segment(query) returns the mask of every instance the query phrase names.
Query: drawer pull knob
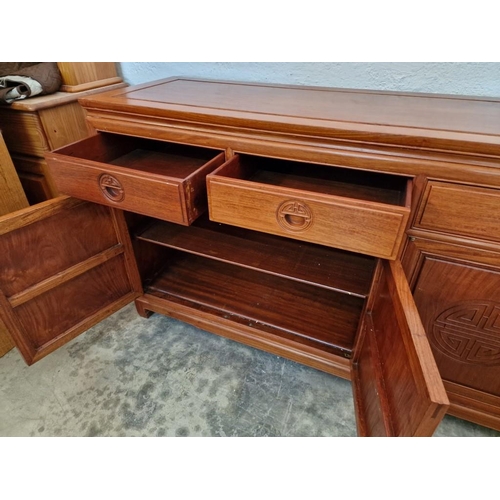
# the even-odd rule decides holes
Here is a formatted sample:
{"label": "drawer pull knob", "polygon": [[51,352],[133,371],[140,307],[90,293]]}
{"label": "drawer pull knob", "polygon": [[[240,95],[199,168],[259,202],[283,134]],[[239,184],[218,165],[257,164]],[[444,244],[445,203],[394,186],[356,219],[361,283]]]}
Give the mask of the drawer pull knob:
{"label": "drawer pull knob", "polygon": [[309,207],[303,202],[295,200],[287,200],[278,207],[276,216],[279,224],[284,229],[292,231],[302,231],[308,228],[312,224],[313,220],[312,213]]}
{"label": "drawer pull knob", "polygon": [[102,192],[106,198],[110,200],[115,202],[119,202],[124,199],[125,193],[123,188],[120,182],[114,177],[108,174],[102,174],[99,179],[99,185]]}

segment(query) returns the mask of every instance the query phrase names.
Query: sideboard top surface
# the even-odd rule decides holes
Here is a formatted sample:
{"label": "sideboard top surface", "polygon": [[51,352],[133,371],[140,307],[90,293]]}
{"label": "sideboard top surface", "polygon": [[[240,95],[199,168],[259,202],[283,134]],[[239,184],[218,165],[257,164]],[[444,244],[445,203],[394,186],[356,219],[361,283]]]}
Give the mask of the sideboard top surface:
{"label": "sideboard top surface", "polygon": [[500,154],[500,100],[493,98],[326,88],[205,80],[182,78],[170,78],[87,97],[80,102],[86,107],[111,112],[135,113],[160,119],[165,118],[279,132],[339,138],[345,140],[392,143],[404,146],[476,152],[484,154]]}

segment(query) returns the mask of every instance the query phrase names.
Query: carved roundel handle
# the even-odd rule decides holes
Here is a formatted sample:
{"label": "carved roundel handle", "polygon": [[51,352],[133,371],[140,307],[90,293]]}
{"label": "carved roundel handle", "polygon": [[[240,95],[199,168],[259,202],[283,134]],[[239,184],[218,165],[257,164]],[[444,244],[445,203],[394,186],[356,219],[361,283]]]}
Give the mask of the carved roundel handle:
{"label": "carved roundel handle", "polygon": [[123,188],[120,182],[113,176],[109,174],[102,174],[99,179],[99,186],[102,192],[106,198],[114,202],[120,202],[124,199],[125,193]]}
{"label": "carved roundel handle", "polygon": [[287,200],[279,205],[276,215],[277,221],[281,227],[287,230],[296,232],[305,230],[310,227],[313,221],[312,211],[304,202],[296,200]]}

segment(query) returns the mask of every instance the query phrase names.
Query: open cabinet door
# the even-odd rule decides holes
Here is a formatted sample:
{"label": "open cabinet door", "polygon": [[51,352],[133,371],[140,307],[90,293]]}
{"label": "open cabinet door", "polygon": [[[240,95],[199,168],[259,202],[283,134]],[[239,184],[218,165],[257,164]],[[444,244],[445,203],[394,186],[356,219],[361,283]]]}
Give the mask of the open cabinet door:
{"label": "open cabinet door", "polygon": [[352,377],[358,434],[365,436],[431,436],[447,411],[449,402],[400,262],[380,260],[367,307],[361,321],[360,330],[352,358]]}
{"label": "open cabinet door", "polygon": [[10,333],[16,345],[26,361],[30,365],[119,309],[141,294],[141,284],[134,258],[126,224],[121,211],[67,197],[59,197],[13,213],[0,218],[0,321]]}

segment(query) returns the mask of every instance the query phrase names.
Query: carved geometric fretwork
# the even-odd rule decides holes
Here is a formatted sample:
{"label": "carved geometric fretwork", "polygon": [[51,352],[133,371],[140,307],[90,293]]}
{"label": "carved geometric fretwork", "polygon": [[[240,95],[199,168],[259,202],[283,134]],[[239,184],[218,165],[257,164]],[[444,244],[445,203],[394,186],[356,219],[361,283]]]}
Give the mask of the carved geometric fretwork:
{"label": "carved geometric fretwork", "polygon": [[500,304],[489,301],[465,301],[457,304],[440,313],[435,320],[429,336],[432,344],[443,353],[453,358],[467,363],[492,365],[500,363]]}

